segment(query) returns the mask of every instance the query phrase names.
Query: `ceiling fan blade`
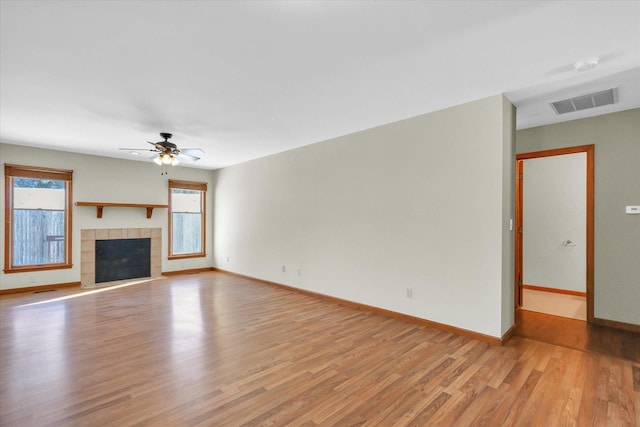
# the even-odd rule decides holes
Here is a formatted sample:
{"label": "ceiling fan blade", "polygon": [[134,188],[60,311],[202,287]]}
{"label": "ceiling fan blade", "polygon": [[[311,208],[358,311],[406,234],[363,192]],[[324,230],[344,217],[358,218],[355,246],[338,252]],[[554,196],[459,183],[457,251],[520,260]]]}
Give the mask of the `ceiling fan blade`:
{"label": "ceiling fan blade", "polygon": [[160,150],[161,151],[165,149],[165,148],[162,144],[162,142],[154,142],[146,141],[150,144],[154,146],[156,150]]}
{"label": "ceiling fan blade", "polygon": [[119,150],[132,151],[157,151],[153,149],[140,148],[119,148]]}
{"label": "ceiling fan blade", "polygon": [[187,153],[182,152],[182,149],[180,153],[178,153],[178,156],[183,156],[189,158],[194,161],[196,161],[200,159],[201,158]]}
{"label": "ceiling fan blade", "polygon": [[183,153],[199,153],[203,154],[205,153],[202,149],[198,148],[183,148],[179,150]]}

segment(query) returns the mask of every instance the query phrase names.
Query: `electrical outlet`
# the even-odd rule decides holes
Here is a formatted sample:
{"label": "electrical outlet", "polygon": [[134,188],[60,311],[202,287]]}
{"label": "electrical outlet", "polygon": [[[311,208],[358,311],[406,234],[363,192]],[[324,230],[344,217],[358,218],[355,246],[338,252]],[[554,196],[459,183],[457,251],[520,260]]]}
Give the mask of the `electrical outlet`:
{"label": "electrical outlet", "polygon": [[286,272],[286,266],[284,265],[282,265],[282,269],[281,270],[283,273]]}
{"label": "electrical outlet", "polygon": [[231,257],[227,256],[227,260],[226,260],[228,264],[230,262],[230,258]]}
{"label": "electrical outlet", "polygon": [[406,298],[410,298],[409,299],[413,298],[413,289],[411,288],[406,288]]}
{"label": "electrical outlet", "polygon": [[299,268],[298,267],[297,272],[298,277],[302,276],[302,270],[303,269]]}
{"label": "electrical outlet", "polygon": [[625,210],[626,214],[640,214],[640,206],[626,206]]}

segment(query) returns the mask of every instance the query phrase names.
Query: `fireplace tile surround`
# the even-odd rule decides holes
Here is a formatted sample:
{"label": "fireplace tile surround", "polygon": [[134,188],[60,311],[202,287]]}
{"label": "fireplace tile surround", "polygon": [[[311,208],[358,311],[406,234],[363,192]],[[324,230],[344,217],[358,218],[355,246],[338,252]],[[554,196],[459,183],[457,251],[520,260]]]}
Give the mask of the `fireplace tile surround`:
{"label": "fireplace tile surround", "polygon": [[161,277],[161,260],[162,228],[116,228],[114,229],[81,229],[81,287],[86,288],[90,288],[106,286],[117,284],[124,281],[99,283],[95,284],[95,240],[109,240],[133,238],[151,238],[151,253],[150,262],[151,278]]}

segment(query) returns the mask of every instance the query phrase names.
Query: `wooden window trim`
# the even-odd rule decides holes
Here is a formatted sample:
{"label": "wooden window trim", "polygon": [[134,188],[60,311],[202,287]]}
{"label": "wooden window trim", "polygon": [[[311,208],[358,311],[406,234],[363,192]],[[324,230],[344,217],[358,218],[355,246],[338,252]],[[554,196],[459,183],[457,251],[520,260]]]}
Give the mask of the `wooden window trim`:
{"label": "wooden window trim", "polygon": [[[10,164],[5,164],[5,210],[4,267],[3,272],[6,274],[31,272],[48,270],[67,269],[72,268],[72,181],[73,171],[60,169],[33,166],[29,166]],[[41,179],[48,179],[65,181],[65,192],[66,196],[65,207],[65,238],[64,243],[65,261],[61,263],[53,263],[40,265],[12,266],[13,250],[12,240],[13,220],[13,199],[12,182],[14,177]]]}
{"label": "wooden window trim", "polygon": [[47,179],[67,181],[72,181],[73,170],[69,170],[57,169],[42,167],[27,166],[11,164],[5,164],[5,176],[29,178],[42,179]]}
{"label": "wooden window trim", "polygon": [[[168,180],[168,203],[169,207],[168,218],[168,259],[171,260],[206,257],[206,201],[207,183],[176,180]],[[201,252],[196,253],[178,254],[173,254],[173,243],[172,239],[173,221],[172,196],[172,189],[182,189],[200,191],[201,193]]]}
{"label": "wooden window trim", "polygon": [[176,188],[182,189],[195,190],[205,192],[207,191],[207,183],[195,182],[187,181],[173,180],[169,180],[169,189]]}

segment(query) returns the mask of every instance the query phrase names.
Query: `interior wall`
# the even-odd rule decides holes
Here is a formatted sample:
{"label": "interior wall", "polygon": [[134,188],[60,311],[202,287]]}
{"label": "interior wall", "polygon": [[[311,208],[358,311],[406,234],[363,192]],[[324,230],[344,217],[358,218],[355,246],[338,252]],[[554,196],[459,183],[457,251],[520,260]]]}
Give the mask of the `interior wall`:
{"label": "interior wall", "polygon": [[219,268],[438,322],[499,338],[513,324],[512,235],[509,226],[513,203],[513,106],[500,95],[441,111],[394,123],[215,171],[215,209],[214,264]]}
{"label": "interior wall", "polygon": [[596,318],[640,325],[640,265],[638,261],[640,252],[640,215],[625,214],[625,205],[640,205],[640,108],[601,116],[528,129],[516,132],[516,148],[518,153],[529,152],[573,146],[594,144],[595,148],[594,202],[595,206],[595,243],[594,314]]}
{"label": "interior wall", "polygon": [[[162,176],[160,167],[151,162],[131,161],[5,144],[0,144],[0,155],[4,175],[4,163],[48,167],[73,170],[73,202],[86,201],[164,204],[168,203],[168,179],[176,179],[203,182],[208,182],[210,189],[212,172],[207,170],[179,167],[168,167],[169,174]],[[80,281],[80,230],[90,228],[162,228],[162,271],[172,271],[212,266],[212,249],[209,244],[213,238],[212,228],[213,196],[207,194],[207,257],[171,261],[167,259],[168,249],[168,209],[154,208],[152,218],[146,219],[146,209],[105,207],[102,219],[96,218],[96,208],[73,206],[72,255],[73,267],[68,269],[21,273],[0,274],[0,289],[9,289]],[[5,200],[3,196],[0,203],[0,215],[4,224],[4,206]],[[0,244],[0,257],[4,258],[4,244]]]}
{"label": "interior wall", "polygon": [[502,327],[501,331],[503,335],[515,324],[515,289],[514,285],[515,277],[515,240],[513,231],[515,219],[515,147],[516,125],[516,108],[503,96],[503,118],[502,129],[503,133],[502,162],[502,287]]}
{"label": "interior wall", "polygon": [[571,154],[530,159],[524,160],[523,172],[524,178],[523,195],[523,283],[529,285],[582,292],[586,292],[586,153]]}

